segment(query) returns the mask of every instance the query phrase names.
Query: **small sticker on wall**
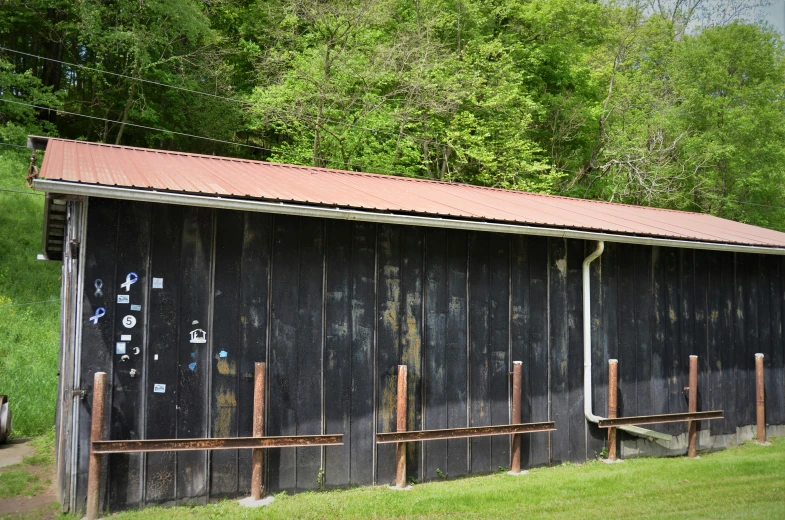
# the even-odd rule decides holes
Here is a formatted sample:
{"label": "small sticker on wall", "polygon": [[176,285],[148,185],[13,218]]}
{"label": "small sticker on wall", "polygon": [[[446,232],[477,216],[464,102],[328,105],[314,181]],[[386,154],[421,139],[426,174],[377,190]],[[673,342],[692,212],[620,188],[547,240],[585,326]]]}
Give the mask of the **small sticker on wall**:
{"label": "small sticker on wall", "polygon": [[102,279],[97,279],[94,281],[95,293],[94,291],[94,296],[99,297],[103,296],[102,290],[103,284]]}
{"label": "small sticker on wall", "polygon": [[128,304],[130,299],[130,295],[118,295],[117,298],[117,303],[120,304]]}
{"label": "small sticker on wall", "polygon": [[158,354],[155,354],[154,356],[154,360],[157,361],[158,359]]}
{"label": "small sticker on wall", "polygon": [[228,354],[227,351],[223,350],[222,349],[219,353],[219,357],[222,358],[227,358]]}
{"label": "small sticker on wall", "polygon": [[121,335],[120,340],[125,342],[130,341],[131,341],[132,337],[131,335],[127,335],[123,334],[125,335]]}
{"label": "small sticker on wall", "polygon": [[126,343],[124,342],[117,342],[116,345],[116,354],[121,355],[126,354]]}
{"label": "small sticker on wall", "polygon": [[155,289],[162,289],[163,287],[163,278],[153,278],[152,281],[152,288]]}
{"label": "small sticker on wall", "polygon": [[166,389],[166,384],[154,384],[153,392],[156,393],[165,393]]}
{"label": "small sticker on wall", "polygon": [[197,364],[196,362],[193,362],[189,364],[188,367],[191,371],[195,371]]}
{"label": "small sticker on wall", "polygon": [[206,331],[200,329],[196,329],[190,332],[190,343],[201,344],[208,342],[206,336]]}
{"label": "small sticker on wall", "polygon": [[130,306],[130,310],[133,311],[141,311],[141,305],[138,305],[134,304]]}
{"label": "small sticker on wall", "polygon": [[106,314],[105,308],[101,307],[97,308],[93,316],[89,318],[89,322],[90,320],[94,325],[98,325],[98,320]]}
{"label": "small sticker on wall", "polygon": [[125,328],[133,328],[136,324],[136,318],[131,315],[127,315],[123,318],[122,323]]}
{"label": "small sticker on wall", "polygon": [[121,284],[121,287],[125,289],[126,293],[130,291],[130,286],[138,281],[138,276],[135,272],[131,272],[126,275],[126,279],[124,283]]}

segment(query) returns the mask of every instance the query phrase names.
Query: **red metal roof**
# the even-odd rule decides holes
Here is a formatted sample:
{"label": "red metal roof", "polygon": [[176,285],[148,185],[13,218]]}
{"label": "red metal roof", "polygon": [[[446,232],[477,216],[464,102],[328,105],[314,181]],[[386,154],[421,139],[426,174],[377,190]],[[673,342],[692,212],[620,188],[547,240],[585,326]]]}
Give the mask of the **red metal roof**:
{"label": "red metal roof", "polygon": [[663,238],[785,248],[785,233],[702,214],[627,205],[393,176],[309,167],[58,139],[49,139],[39,178],[93,185],[143,189],[270,201],[444,217]]}

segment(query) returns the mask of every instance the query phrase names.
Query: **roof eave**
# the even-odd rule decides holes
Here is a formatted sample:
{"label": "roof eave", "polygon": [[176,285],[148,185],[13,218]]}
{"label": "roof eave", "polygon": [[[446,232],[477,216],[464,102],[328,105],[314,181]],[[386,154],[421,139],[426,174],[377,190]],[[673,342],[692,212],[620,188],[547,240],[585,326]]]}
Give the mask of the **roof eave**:
{"label": "roof eave", "polygon": [[742,244],[683,240],[637,235],[627,235],[585,230],[546,227],[485,221],[478,221],[394,213],[384,213],[350,209],[245,199],[190,194],[49,180],[36,178],[33,182],[33,189],[50,193],[107,198],[257,212],[342,220],[353,220],[369,222],[515,234],[554,237],[644,245],[758,254],[785,255],[785,247],[746,245]]}

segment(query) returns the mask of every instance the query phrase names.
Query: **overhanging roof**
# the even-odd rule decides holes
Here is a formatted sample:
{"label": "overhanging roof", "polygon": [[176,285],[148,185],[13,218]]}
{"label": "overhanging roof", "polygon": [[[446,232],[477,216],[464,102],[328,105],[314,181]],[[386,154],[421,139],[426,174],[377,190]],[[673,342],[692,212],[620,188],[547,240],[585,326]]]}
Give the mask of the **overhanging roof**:
{"label": "overhanging roof", "polygon": [[49,192],[230,208],[315,216],[509,232],[638,243],[661,243],[683,247],[785,254],[785,234],[704,214],[676,211],[400,177],[111,145],[50,138],[46,144],[46,152],[39,177],[33,187]]}

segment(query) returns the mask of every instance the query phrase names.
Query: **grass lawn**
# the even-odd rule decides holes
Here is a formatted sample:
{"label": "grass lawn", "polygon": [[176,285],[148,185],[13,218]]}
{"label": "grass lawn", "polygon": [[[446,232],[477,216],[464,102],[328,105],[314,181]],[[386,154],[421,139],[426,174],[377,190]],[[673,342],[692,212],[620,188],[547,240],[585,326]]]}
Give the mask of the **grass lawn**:
{"label": "grass lawn", "polygon": [[785,519],[785,439],[773,439],[771,447],[750,444],[703,456],[700,460],[640,458],[609,466],[601,462],[536,469],[524,476],[514,477],[502,474],[417,485],[410,491],[394,491],[383,487],[277,496],[273,504],[263,509],[244,509],[231,500],[200,507],[154,508],[112,515],[112,518],[134,520],[168,518],[180,519],[201,518],[260,518],[281,519],[304,518],[554,518],[574,519],[643,518],[770,518]]}
{"label": "grass lawn", "polygon": [[7,394],[13,417],[12,436],[28,436],[41,434],[50,429],[54,423],[58,366],[59,322],[60,263],[36,261],[36,254],[40,252],[44,198],[26,187],[24,181],[30,152],[3,148],[0,151],[0,190],[14,190],[28,193],[0,191],[0,394]]}

